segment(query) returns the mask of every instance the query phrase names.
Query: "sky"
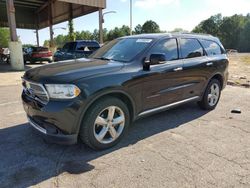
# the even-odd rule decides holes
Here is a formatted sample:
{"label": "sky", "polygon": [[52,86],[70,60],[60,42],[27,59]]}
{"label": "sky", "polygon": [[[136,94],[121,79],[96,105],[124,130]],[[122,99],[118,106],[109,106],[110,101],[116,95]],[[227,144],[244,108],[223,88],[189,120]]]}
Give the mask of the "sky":
{"label": "sky", "polygon": [[[224,16],[230,16],[236,14],[241,14],[245,15],[250,12],[250,0],[174,0],[132,0],[133,12],[133,29],[138,24],[142,24],[148,20],[153,20],[159,25],[161,30],[168,31],[174,30],[176,28],[181,28],[190,31],[203,20],[208,18],[213,15],[220,13]],[[106,14],[104,18],[105,22],[103,26],[104,28],[111,29],[125,25],[129,26],[130,14],[129,10],[130,4],[130,0],[107,0],[107,8],[102,12],[113,11],[117,12],[113,14]],[[92,31],[99,28],[98,23],[98,12],[96,12],[91,14],[74,19],[74,23],[75,31],[87,30]],[[33,30],[18,29],[18,34],[23,44],[36,44],[36,36]],[[49,29],[47,28],[39,30],[40,45],[43,45],[44,40],[49,39]],[[61,34],[67,34],[68,30],[58,29],[54,29],[54,36]],[[67,28],[67,22],[55,25],[54,28],[63,27]]]}

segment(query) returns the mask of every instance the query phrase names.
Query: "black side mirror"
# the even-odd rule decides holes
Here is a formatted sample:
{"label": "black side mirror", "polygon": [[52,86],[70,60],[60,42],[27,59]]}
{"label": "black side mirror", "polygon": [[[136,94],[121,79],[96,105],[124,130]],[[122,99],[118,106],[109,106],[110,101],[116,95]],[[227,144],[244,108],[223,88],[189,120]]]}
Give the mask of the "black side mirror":
{"label": "black side mirror", "polygon": [[149,64],[151,65],[155,65],[160,64],[166,61],[166,59],[165,54],[152,54],[150,55]]}
{"label": "black side mirror", "polygon": [[165,54],[151,54],[149,60],[144,59],[146,60],[144,60],[143,68],[145,71],[149,71],[150,69],[150,65],[155,65],[163,63],[167,60],[165,56]]}

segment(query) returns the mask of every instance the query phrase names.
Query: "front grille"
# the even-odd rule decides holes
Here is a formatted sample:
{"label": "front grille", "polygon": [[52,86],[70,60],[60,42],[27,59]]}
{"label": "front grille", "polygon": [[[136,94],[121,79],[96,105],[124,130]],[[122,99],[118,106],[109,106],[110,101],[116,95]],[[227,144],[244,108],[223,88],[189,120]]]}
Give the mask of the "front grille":
{"label": "front grille", "polygon": [[42,84],[40,84],[32,82],[25,80],[23,80],[23,85],[25,94],[30,97],[44,104],[47,104],[49,100],[49,98],[47,92]]}

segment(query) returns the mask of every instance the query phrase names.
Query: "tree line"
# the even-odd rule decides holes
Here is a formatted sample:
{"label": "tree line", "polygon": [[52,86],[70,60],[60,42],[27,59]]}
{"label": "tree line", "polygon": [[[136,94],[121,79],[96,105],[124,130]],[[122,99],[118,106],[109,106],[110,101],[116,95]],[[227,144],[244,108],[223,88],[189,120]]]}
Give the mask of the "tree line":
{"label": "tree line", "polygon": [[[100,30],[96,29],[92,32],[88,31],[80,31],[82,32],[77,31],[72,34],[73,29],[72,28],[68,34],[69,35],[59,35],[54,38],[54,43],[57,47],[61,47],[67,42],[72,41],[72,37],[76,40],[95,40],[99,41],[99,31]],[[115,27],[115,28],[108,31],[106,28],[103,31],[103,38],[104,42],[113,40],[114,39],[124,36],[130,35],[130,29],[128,26],[124,25],[120,27]],[[132,34],[151,33],[157,33],[162,32],[160,29],[159,25],[155,22],[151,20],[148,20],[150,21],[146,21],[143,25],[138,24],[134,29]],[[50,41],[49,40],[45,40],[44,42],[44,46],[49,46]],[[72,23],[68,24],[72,27]]]}
{"label": "tree line", "polygon": [[226,49],[235,49],[241,52],[250,52],[250,13],[245,16],[236,14],[232,16],[228,17],[224,17],[220,14],[215,15],[203,21],[198,25],[196,26],[192,32],[197,33],[203,33],[210,34],[214,36],[217,36],[221,41]]}

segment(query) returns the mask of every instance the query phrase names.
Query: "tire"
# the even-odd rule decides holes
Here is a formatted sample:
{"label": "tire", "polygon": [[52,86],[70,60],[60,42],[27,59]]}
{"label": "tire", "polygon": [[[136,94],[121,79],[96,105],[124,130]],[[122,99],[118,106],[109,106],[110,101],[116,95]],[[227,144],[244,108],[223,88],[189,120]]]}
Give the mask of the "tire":
{"label": "tire", "polygon": [[202,100],[198,102],[199,105],[201,109],[206,110],[214,110],[217,105],[219,101],[221,93],[221,86],[220,82],[216,79],[212,79],[209,83],[207,87],[203,96]]}
{"label": "tire", "polygon": [[[126,133],[130,123],[130,116],[128,108],[122,101],[116,98],[112,97],[106,97],[97,101],[88,109],[84,118],[83,119],[79,134],[80,138],[85,144],[93,149],[98,150],[108,149],[108,148],[112,147],[118,143]],[[110,121],[117,118],[121,119],[117,119],[117,123]],[[100,121],[100,124],[96,123]],[[121,124],[117,124],[119,122]],[[112,137],[111,132],[113,135]]]}

